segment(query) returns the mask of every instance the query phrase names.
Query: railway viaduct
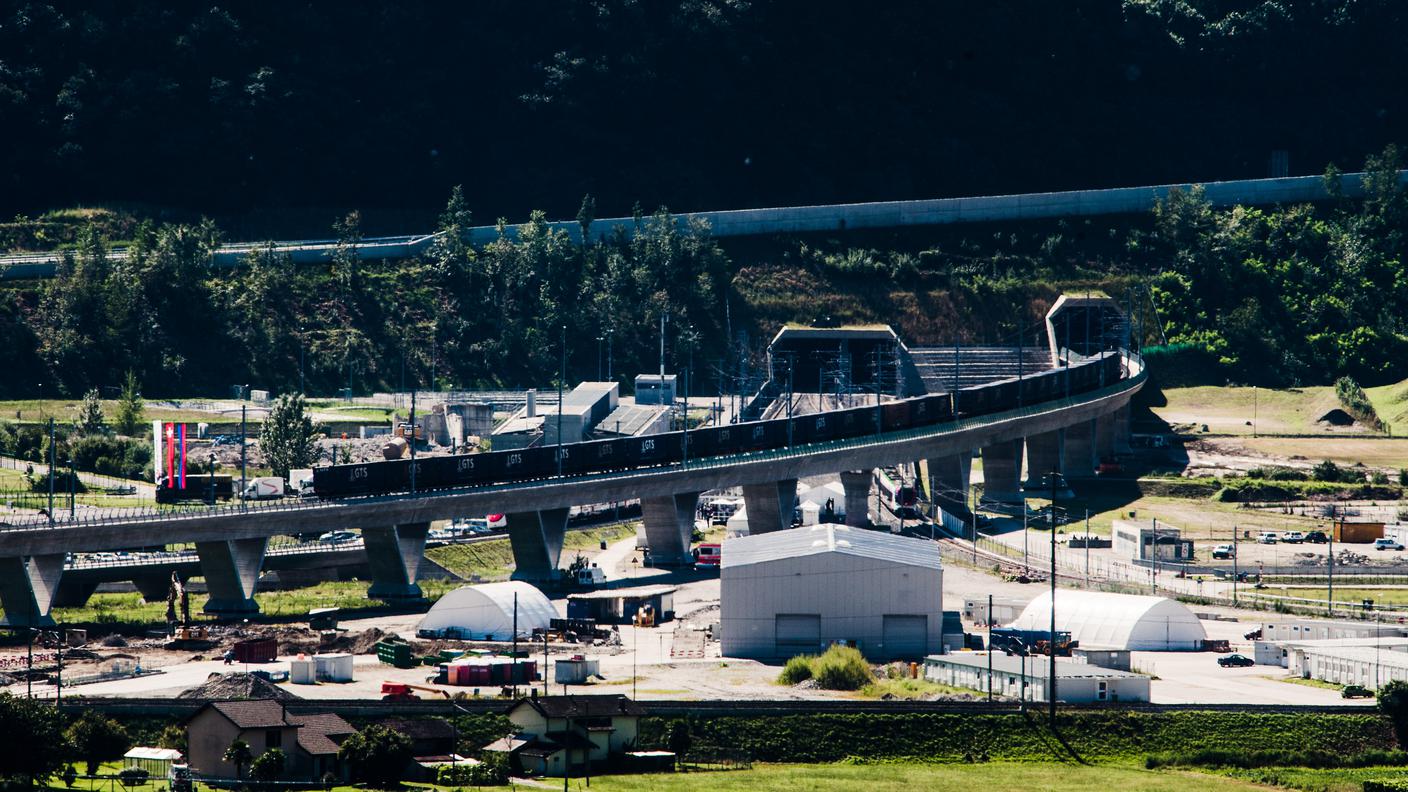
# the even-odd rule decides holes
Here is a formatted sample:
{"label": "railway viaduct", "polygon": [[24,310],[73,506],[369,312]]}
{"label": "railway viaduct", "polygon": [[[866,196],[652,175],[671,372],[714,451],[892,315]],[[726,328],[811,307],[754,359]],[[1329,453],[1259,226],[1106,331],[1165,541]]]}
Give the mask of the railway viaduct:
{"label": "railway viaduct", "polygon": [[[935,493],[967,493],[973,451],[982,450],[987,498],[1021,501],[1023,464],[1037,482],[1049,471],[1073,477],[1091,476],[1099,459],[1127,445],[1129,403],[1147,379],[1141,358],[1122,350],[1123,377],[1094,391],[1002,412],[923,427],[733,456],[695,459],[674,467],[564,477],[463,489],[260,507],[227,506],[208,510],[0,528],[0,597],[9,626],[46,626],[63,578],[66,553],[125,549],[175,543],[194,543],[211,598],[205,610],[225,617],[256,613],[255,588],[271,537],[360,527],[372,578],[367,597],[395,602],[421,599],[417,578],[430,522],[472,514],[506,513],[518,579],[549,580],[558,566],[570,506],[639,499],[651,553],[667,562],[687,560],[699,493],[741,486],[751,533],[789,529],[798,478],[841,472],[848,522],[865,524],[872,469],[925,459]],[[952,497],[936,497],[949,526],[962,524],[966,505]]]}

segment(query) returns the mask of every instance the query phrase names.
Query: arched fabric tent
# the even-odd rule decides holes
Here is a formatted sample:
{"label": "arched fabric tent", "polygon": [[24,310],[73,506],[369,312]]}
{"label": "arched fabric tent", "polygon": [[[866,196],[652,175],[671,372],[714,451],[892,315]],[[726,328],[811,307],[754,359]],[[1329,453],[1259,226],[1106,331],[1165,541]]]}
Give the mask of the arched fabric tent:
{"label": "arched fabric tent", "polygon": [[[1181,650],[1198,650],[1206,637],[1206,632],[1197,617],[1182,603],[1161,597],[1061,589],[1056,592],[1056,628],[1058,632],[1070,632],[1081,647],[1146,651]],[[1049,631],[1051,615],[1051,592],[1045,592],[1030,603],[1009,627],[1024,630]]]}
{"label": "arched fabric tent", "polygon": [[550,620],[558,616],[551,602],[540,590],[521,580],[461,587],[443,596],[429,611],[419,625],[418,632],[469,639],[512,640],[515,621],[515,594],[517,598],[517,631],[520,637],[529,637],[534,629],[550,628]]}

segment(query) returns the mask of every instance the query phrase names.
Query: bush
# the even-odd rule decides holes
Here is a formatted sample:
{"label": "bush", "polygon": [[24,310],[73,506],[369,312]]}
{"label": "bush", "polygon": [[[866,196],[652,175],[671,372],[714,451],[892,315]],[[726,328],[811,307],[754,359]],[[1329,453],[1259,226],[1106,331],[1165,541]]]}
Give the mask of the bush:
{"label": "bush", "polygon": [[251,776],[258,781],[273,781],[277,779],[283,774],[287,764],[286,754],[280,748],[269,748],[254,759],[250,767]]}
{"label": "bush", "polygon": [[1336,396],[1345,409],[1360,422],[1377,431],[1386,431],[1387,427],[1377,414],[1367,395],[1359,384],[1353,379],[1349,377],[1342,377],[1335,382]]}
{"label": "bush", "polygon": [[437,785],[444,787],[485,786],[508,784],[509,766],[507,756],[499,752],[485,752],[478,764],[462,764],[442,765],[437,769],[436,780]]}
{"label": "bush", "polygon": [[791,685],[810,679],[815,679],[818,687],[830,690],[857,690],[875,681],[875,676],[869,664],[857,649],[833,644],[820,656],[802,655],[789,659],[779,677],[779,683]]}
{"label": "bush", "polygon": [[124,786],[138,786],[146,783],[150,775],[149,771],[141,768],[133,767],[123,768],[118,774],[118,778]]}
{"label": "bush", "polygon": [[813,671],[818,687],[829,690],[857,690],[874,681],[874,674],[862,654],[855,648],[839,646],[832,646],[813,663]]}
{"label": "bush", "polygon": [[1208,748],[1194,751],[1153,754],[1146,757],[1145,766],[1149,769],[1167,766],[1251,769],[1269,767],[1300,767],[1316,769],[1350,768],[1380,766],[1400,766],[1408,764],[1408,753],[1398,750],[1372,750],[1356,754],[1346,754],[1324,749],[1239,750],[1235,749]]}
{"label": "bush", "polygon": [[149,441],[106,435],[90,435],[75,439],[69,446],[75,465],[78,469],[121,478],[140,480],[147,478],[151,461],[151,446]]}
{"label": "bush", "polygon": [[347,738],[339,747],[338,758],[350,766],[354,780],[366,783],[371,786],[384,789],[393,788],[399,784],[404,769],[411,758],[411,743],[404,734],[376,725],[371,725]]}
{"label": "bush", "polygon": [[811,664],[816,658],[812,656],[803,655],[794,657],[787,661],[779,677],[779,683],[787,685],[794,685],[813,677]]}

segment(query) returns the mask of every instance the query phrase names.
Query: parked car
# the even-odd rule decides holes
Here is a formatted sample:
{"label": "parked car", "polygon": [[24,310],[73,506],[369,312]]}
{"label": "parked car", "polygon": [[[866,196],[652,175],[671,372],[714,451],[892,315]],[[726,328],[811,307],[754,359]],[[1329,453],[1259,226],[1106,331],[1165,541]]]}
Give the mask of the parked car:
{"label": "parked car", "polygon": [[1279,541],[1289,544],[1299,544],[1305,542],[1305,536],[1302,532],[1296,531],[1289,531],[1282,534]]}
{"label": "parked car", "polygon": [[1348,699],[1355,698],[1371,698],[1375,696],[1374,692],[1363,686],[1351,684],[1345,686],[1342,690],[1342,698]]}
{"label": "parked car", "polygon": [[1240,654],[1232,654],[1224,657],[1218,658],[1218,664],[1222,667],[1247,667],[1254,666],[1255,662],[1253,659]]}
{"label": "parked car", "polygon": [[1323,531],[1316,530],[1305,533],[1305,541],[1311,543],[1323,544],[1329,542],[1329,536]]}
{"label": "parked car", "polygon": [[1278,540],[1278,537],[1276,533],[1271,531],[1266,531],[1261,533],[1257,541],[1262,544],[1276,544]]}
{"label": "parked car", "polygon": [[350,531],[342,530],[338,530],[325,533],[319,536],[318,541],[321,543],[337,543],[351,541],[357,538],[356,534]]}
{"label": "parked car", "polygon": [[1381,538],[1374,541],[1374,549],[1379,550],[1394,550],[1401,551],[1405,549],[1404,545],[1393,539],[1385,538]]}
{"label": "parked car", "polygon": [[1232,559],[1235,554],[1234,546],[1230,544],[1215,545],[1211,553],[1211,557],[1216,560],[1221,560]]}

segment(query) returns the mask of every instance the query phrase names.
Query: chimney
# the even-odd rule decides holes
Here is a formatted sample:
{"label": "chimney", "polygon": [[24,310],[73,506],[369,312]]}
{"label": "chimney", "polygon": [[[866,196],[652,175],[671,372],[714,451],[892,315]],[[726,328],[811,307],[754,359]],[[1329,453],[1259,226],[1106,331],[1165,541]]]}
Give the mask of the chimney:
{"label": "chimney", "polygon": [[536,395],[536,389],[529,389],[526,394],[526,408],[525,417],[531,418],[537,416]]}

